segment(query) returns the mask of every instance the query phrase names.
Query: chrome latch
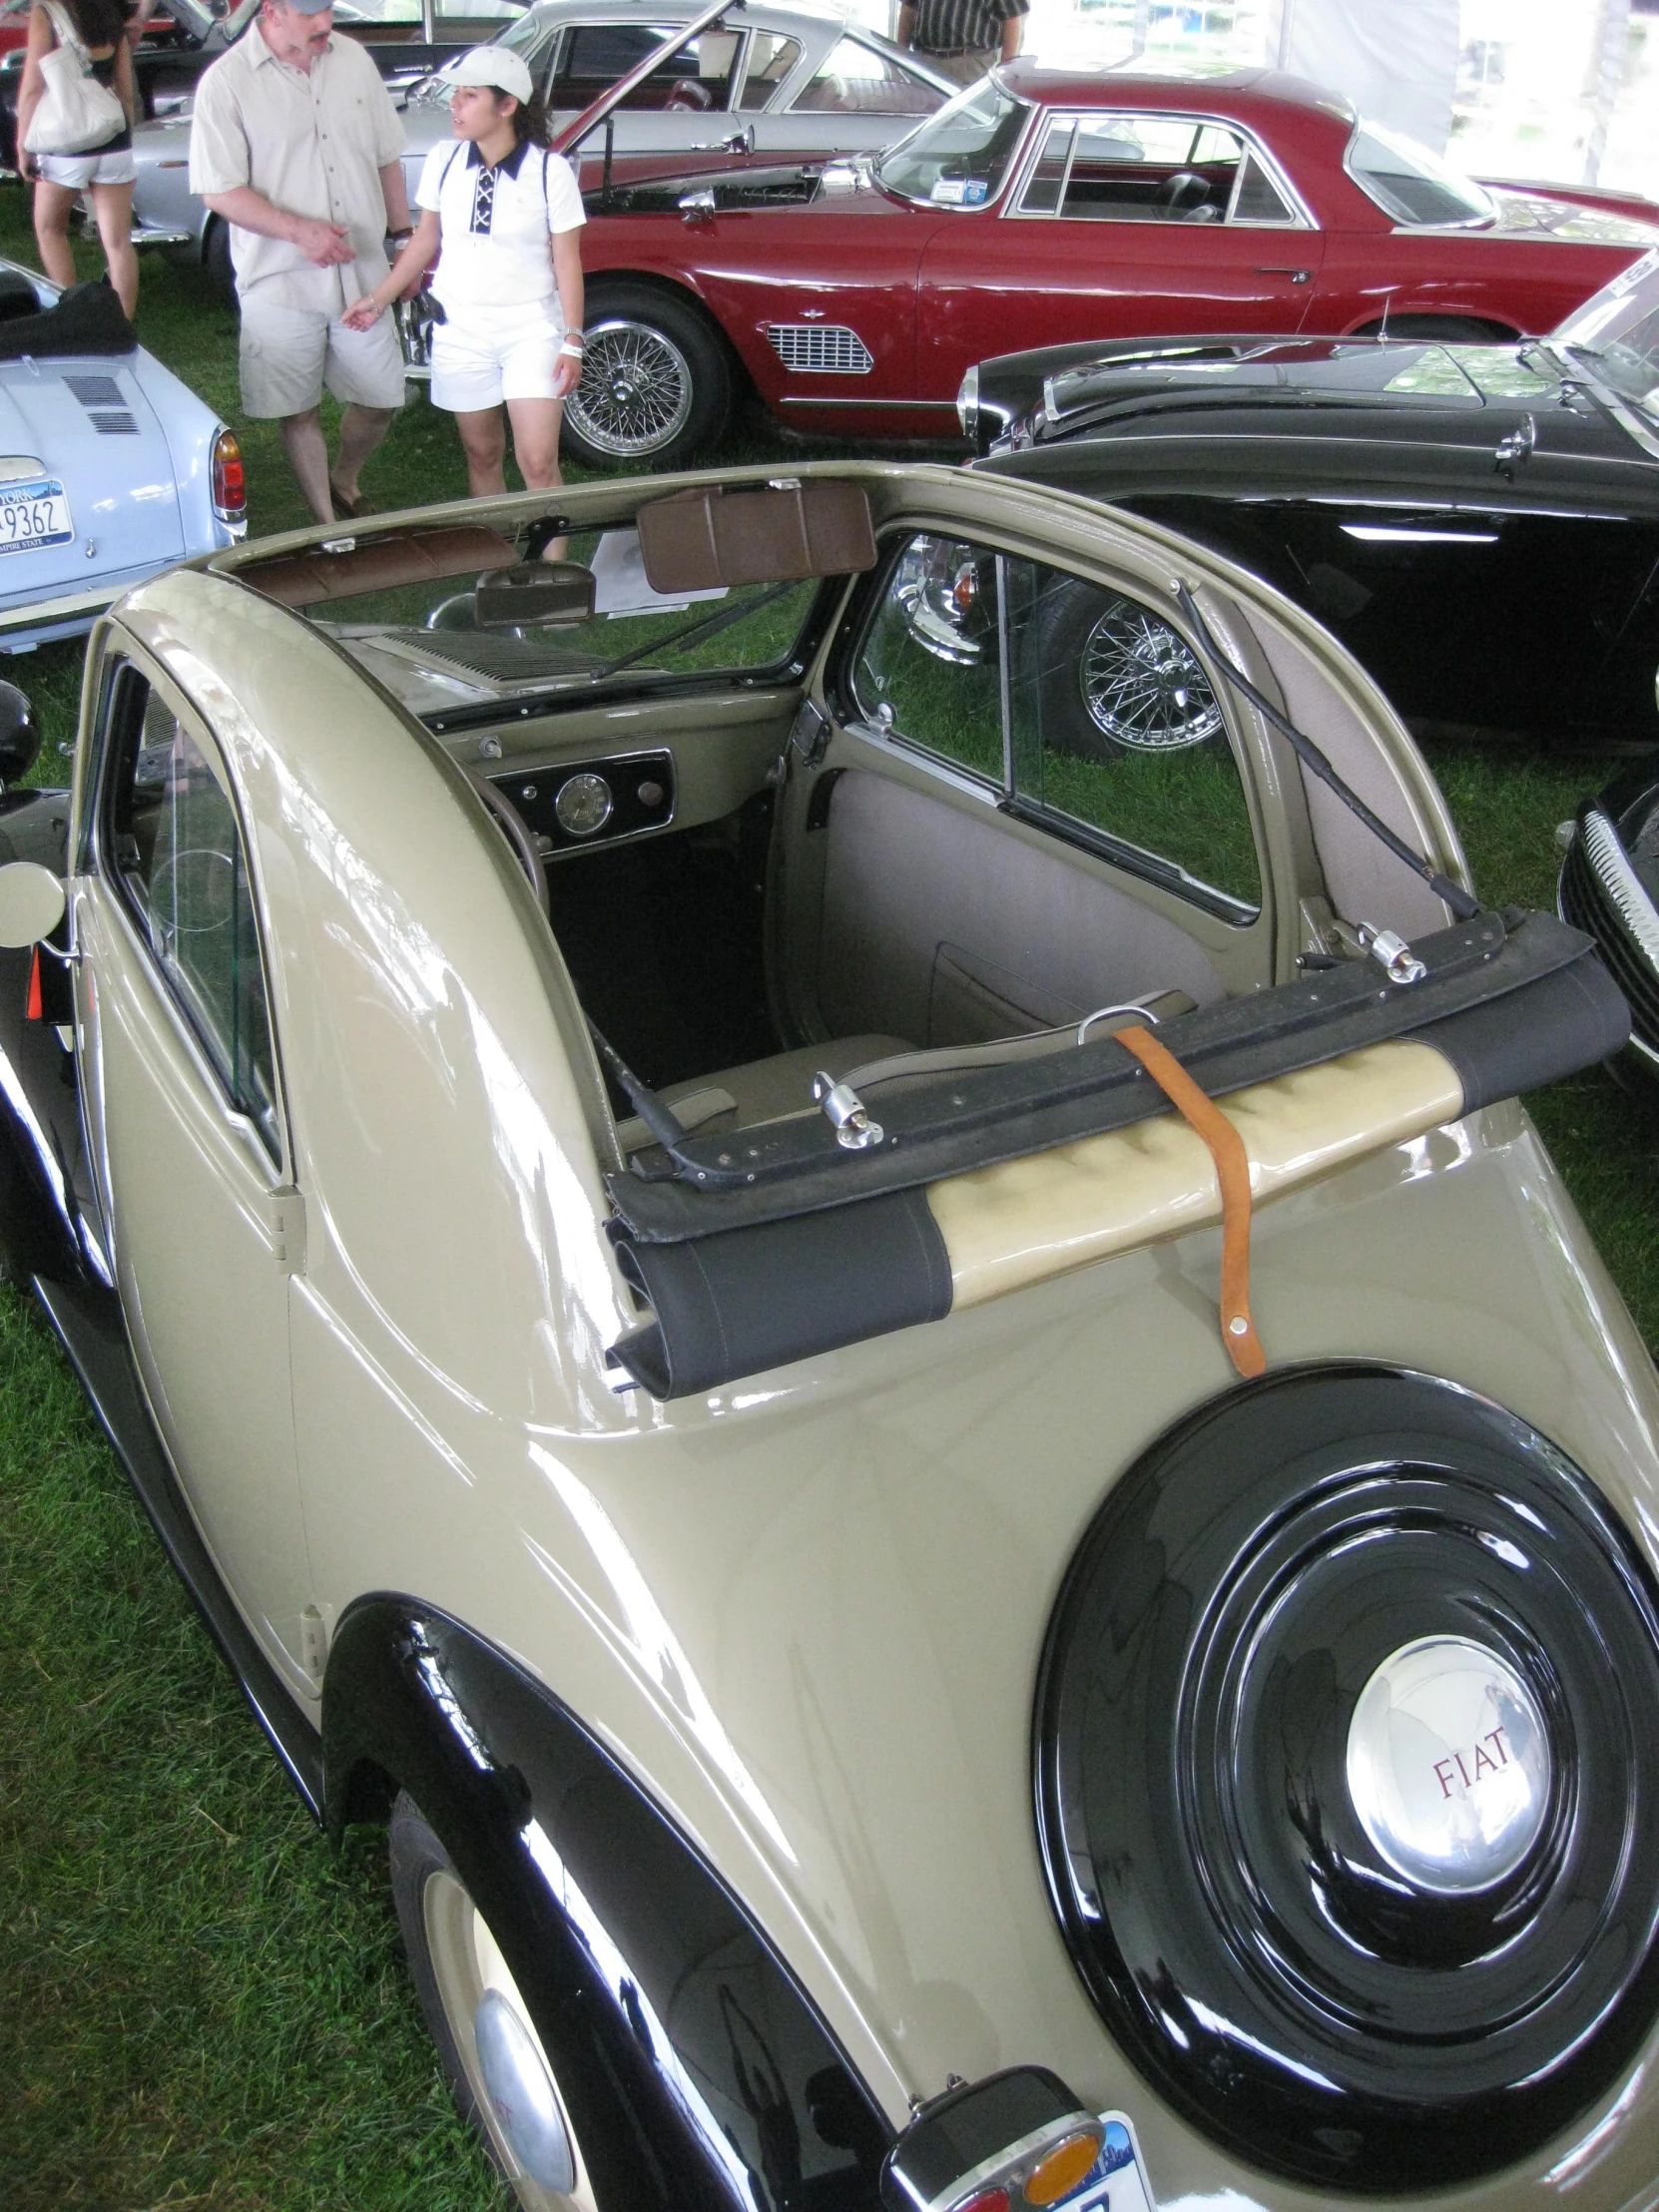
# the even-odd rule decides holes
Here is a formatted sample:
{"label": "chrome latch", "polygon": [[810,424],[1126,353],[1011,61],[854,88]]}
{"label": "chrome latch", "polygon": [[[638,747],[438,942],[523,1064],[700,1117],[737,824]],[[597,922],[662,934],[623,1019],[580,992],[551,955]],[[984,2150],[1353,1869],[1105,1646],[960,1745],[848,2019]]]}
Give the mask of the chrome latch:
{"label": "chrome latch", "polygon": [[850,1150],[867,1149],[882,1142],[884,1133],[880,1125],[871,1120],[861,1100],[847,1083],[834,1081],[825,1070],[814,1075],[812,1087],[814,1097],[835,1130],[837,1145]]}
{"label": "chrome latch", "polygon": [[1494,451],[1494,465],[1500,469],[1511,468],[1515,462],[1529,457],[1535,446],[1537,435],[1536,417],[1529,413],[1522,417],[1521,422],[1498,441]]}
{"label": "chrome latch", "polygon": [[1396,984],[1413,984],[1423,979],[1427,972],[1426,966],[1412,951],[1407,942],[1394,931],[1375,929],[1361,922],[1356,931],[1360,943],[1366,953],[1382,967],[1389,981]]}

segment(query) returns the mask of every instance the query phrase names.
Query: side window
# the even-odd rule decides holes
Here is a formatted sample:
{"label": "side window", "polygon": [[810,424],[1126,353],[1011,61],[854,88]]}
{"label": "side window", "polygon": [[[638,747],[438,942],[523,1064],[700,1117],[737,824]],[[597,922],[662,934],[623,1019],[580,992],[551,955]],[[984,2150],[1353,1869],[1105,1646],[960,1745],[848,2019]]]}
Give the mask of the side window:
{"label": "side window", "polygon": [[856,702],[866,719],[889,726],[895,735],[1000,786],[1004,771],[994,561],[979,548],[953,539],[919,534],[901,552],[857,659],[853,679]]}
{"label": "side window", "polygon": [[802,53],[801,42],[777,32],[754,31],[751,36],[748,64],[738,106],[741,112],[759,112],[767,108],[780,87],[794,69]]}
{"label": "side window", "polygon": [[1244,150],[1238,136],[1220,126],[1160,115],[1096,115],[1055,119],[1021,202],[1022,213],[1059,215],[1067,219],[1127,222],[1221,222],[1227,215]]}
{"label": "side window", "polygon": [[278,1156],[274,1059],[266,993],[245,851],[225,770],[212,747],[199,740],[137,671],[125,667],[113,686],[101,813],[104,861],[135,917],[166,985],[186,1016],[232,1104],[250,1117],[275,1161]]}
{"label": "side window", "polygon": [[1039,564],[995,554],[965,541],[917,535],[903,547],[851,672],[859,712],[903,741],[984,779],[1020,812],[1042,819],[1060,833],[1107,840],[1132,865],[1242,923],[1255,917],[1261,902],[1260,866],[1247,799],[1216,694],[1183,637],[1161,616],[1135,599]]}
{"label": "side window", "polygon": [[793,106],[796,111],[895,115],[926,115],[943,105],[944,95],[917,75],[852,36],[842,37]]}
{"label": "side window", "polygon": [[[559,111],[584,108],[661,44],[672,27],[630,23],[578,26],[569,34],[550,89],[549,105]],[[659,111],[673,107],[725,107],[739,39],[736,33],[715,31],[683,44],[622,102],[625,109]]]}
{"label": "side window", "polygon": [[1257,156],[1247,152],[1230,219],[1237,223],[1286,225],[1296,223],[1295,214]]}

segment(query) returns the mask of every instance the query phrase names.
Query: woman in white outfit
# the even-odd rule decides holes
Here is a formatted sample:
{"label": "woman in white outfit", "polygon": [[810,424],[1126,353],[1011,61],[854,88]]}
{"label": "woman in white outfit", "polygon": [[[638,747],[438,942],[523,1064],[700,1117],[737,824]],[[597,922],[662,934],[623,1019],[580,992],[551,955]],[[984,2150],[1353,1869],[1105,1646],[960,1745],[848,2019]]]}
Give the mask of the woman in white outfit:
{"label": "woman in white outfit", "polygon": [[515,457],[527,489],[559,485],[558,447],[563,400],[580,379],[583,347],[583,288],[579,242],[584,217],[580,193],[568,163],[547,151],[545,119],[524,59],[503,46],[485,45],[468,51],[452,72],[454,144],[438,146],[427,156],[417,191],[419,223],[386,278],[345,312],[347,326],[365,329],[415,282],[441,253],[431,291],[442,316],[433,331],[430,395],[433,403],[456,414],[473,496],[499,495],[505,488],[503,403],[510,419]]}
{"label": "woman in white outfit", "polygon": [[[137,173],[132,146],[132,124],[135,111],[134,74],[124,11],[117,0],[38,0],[30,11],[25,63],[18,98],[17,139],[20,174],[35,181],[33,222],[44,272],[55,283],[67,287],[78,279],[68,234],[71,213],[80,194],[89,191],[113,286],[128,317],[136,315],[139,285],[138,260],[132,242],[132,202]],[[87,73],[115,94],[127,117],[104,145],[76,154],[31,154],[23,149],[45,86],[40,60],[59,45],[78,48]]]}

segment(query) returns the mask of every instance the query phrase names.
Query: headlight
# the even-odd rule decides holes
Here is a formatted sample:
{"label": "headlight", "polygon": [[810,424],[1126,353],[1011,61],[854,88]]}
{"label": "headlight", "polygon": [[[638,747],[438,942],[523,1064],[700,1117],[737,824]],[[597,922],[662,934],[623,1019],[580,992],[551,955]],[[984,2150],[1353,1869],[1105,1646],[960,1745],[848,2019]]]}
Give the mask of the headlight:
{"label": "headlight", "polygon": [[246,527],[247,511],[245,470],[239,442],[234,433],[227,428],[220,428],[214,444],[211,474],[211,494],[214,511],[219,520],[234,528]]}
{"label": "headlight", "polygon": [[956,408],[963,435],[971,440],[977,440],[979,405],[979,372],[976,364],[969,367],[962,379],[957,396]]}

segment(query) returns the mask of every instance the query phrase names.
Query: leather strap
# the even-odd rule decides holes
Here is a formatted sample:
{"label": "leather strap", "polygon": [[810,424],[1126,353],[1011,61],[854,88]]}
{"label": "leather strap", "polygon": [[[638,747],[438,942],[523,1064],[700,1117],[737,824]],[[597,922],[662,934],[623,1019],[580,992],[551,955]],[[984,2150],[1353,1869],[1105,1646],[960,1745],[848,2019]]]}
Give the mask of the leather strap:
{"label": "leather strap", "polygon": [[1208,1148],[1215,1165],[1222,1206],[1223,1246],[1221,1285],[1221,1318],[1224,1345],[1239,1376],[1250,1380],[1264,1374],[1268,1361],[1251,1319],[1249,1304],[1249,1269],[1251,1197],[1248,1156],[1241,1135],[1166,1047],[1141,1026],[1131,1026],[1114,1031],[1115,1040],[1134,1056]]}

